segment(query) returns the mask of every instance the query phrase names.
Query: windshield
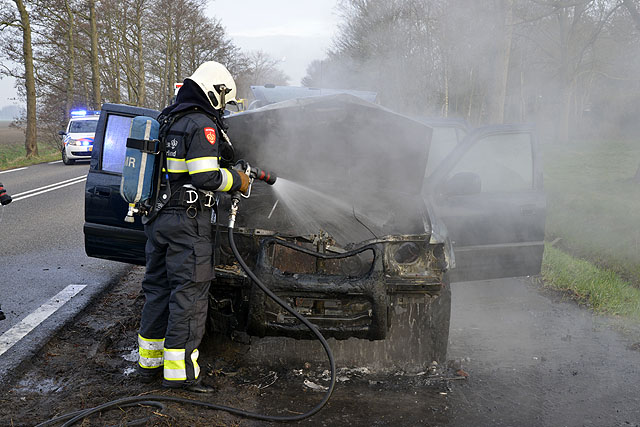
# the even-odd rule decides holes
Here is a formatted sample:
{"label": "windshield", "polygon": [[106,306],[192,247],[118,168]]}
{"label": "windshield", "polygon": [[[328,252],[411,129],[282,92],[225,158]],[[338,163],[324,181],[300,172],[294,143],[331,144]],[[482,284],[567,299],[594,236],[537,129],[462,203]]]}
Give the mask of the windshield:
{"label": "windshield", "polygon": [[93,120],[79,120],[71,121],[69,128],[69,133],[95,133],[97,127],[98,119]]}

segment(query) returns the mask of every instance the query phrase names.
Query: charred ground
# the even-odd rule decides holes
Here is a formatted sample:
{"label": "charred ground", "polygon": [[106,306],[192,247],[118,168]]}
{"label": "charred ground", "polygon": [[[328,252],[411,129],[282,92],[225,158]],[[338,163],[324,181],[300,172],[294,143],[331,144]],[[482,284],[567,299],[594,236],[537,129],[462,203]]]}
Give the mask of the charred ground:
{"label": "charred ground", "polygon": [[[248,350],[248,346],[233,343],[223,338],[206,337],[201,349],[201,365],[205,373],[205,382],[218,387],[218,392],[211,396],[190,394],[180,391],[168,391],[161,388],[160,380],[151,384],[140,383],[133,369],[136,362],[136,337],[140,312],[144,299],[140,291],[141,269],[137,268],[58,333],[36,357],[21,366],[5,389],[0,405],[5,408],[0,415],[0,425],[34,425],[63,414],[95,406],[121,397],[150,394],[195,398],[219,404],[275,415],[290,415],[305,412],[323,398],[321,392],[330,380],[325,364],[314,364],[302,361],[296,367],[276,360],[267,365],[246,365],[244,357]],[[409,375],[398,372],[375,373],[364,367],[339,367],[337,389],[327,408],[310,420],[301,422],[313,425],[364,422],[372,416],[382,421],[403,423],[417,416],[425,423],[444,421],[448,406],[446,396],[449,385],[441,368],[435,366],[430,371]],[[263,425],[258,421],[243,419],[224,413],[194,406],[169,403],[163,411],[150,407],[123,408],[92,417],[82,425],[122,425],[133,420],[144,419],[144,425],[221,425]],[[411,412],[399,413],[395,411],[416,406],[422,408],[422,415]]]}

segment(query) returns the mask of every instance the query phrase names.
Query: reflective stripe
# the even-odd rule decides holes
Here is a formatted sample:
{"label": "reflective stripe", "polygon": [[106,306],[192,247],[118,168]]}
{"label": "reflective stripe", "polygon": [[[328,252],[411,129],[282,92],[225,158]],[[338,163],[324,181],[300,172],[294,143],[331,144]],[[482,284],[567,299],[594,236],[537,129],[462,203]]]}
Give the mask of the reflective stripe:
{"label": "reflective stripe", "polygon": [[139,352],[139,358],[138,362],[141,367],[149,369],[158,368],[163,365],[163,357],[164,339],[147,339],[138,334]]}
{"label": "reflective stripe", "polygon": [[160,360],[163,356],[163,350],[149,350],[142,348],[139,349],[139,354],[141,358],[160,358]]}
{"label": "reflective stripe", "polygon": [[195,379],[197,379],[199,375],[200,371],[200,368],[197,362],[198,356],[199,358],[199,353],[198,349],[196,349],[192,352],[191,357],[191,359],[194,367],[194,371]]}
{"label": "reflective stripe", "polygon": [[188,170],[186,163],[186,160],[184,159],[173,158],[167,157],[167,168],[168,172],[173,173],[184,173],[189,172],[189,168]]}
{"label": "reflective stripe", "polygon": [[185,351],[184,349],[170,349],[164,348],[164,379],[171,381],[184,381],[186,380]]}
{"label": "reflective stripe", "polygon": [[138,334],[138,342],[140,347],[143,348],[150,350],[163,350],[164,346],[164,338],[158,339],[149,339],[145,338]]}
{"label": "reflective stripe", "polygon": [[203,157],[192,159],[185,161],[190,174],[194,174],[204,172],[220,170],[219,169],[218,159],[215,157]]}
{"label": "reflective stripe", "polygon": [[140,354],[138,362],[140,367],[147,369],[154,369],[159,368],[163,366],[163,359],[162,357],[156,358],[150,358],[144,357]]}
{"label": "reflective stripe", "polygon": [[231,173],[228,169],[221,169],[221,173],[222,179],[221,185],[214,191],[225,191],[223,192],[229,191],[233,184],[233,177]]}

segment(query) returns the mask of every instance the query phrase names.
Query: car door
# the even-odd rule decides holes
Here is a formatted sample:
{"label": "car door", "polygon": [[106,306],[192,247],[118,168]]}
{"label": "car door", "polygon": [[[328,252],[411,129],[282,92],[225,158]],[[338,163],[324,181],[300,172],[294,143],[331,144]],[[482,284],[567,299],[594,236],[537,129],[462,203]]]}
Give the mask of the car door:
{"label": "car door", "polygon": [[539,274],[541,268],[546,210],[546,200],[543,190],[542,168],[534,131],[531,127],[515,125],[482,127],[469,134],[427,179],[425,196],[434,214],[432,221],[441,221],[451,242],[455,257],[455,266],[451,271],[452,280],[475,280],[532,275]]}
{"label": "car door", "polygon": [[159,111],[117,104],[103,104],[96,132],[90,166],[85,189],[85,222],[84,226],[85,250],[88,256],[143,265],[145,261],[144,250],[146,239],[139,215],[135,217],[135,223],[124,222],[128,206],[120,195],[120,184],[126,149],[126,143],[133,117],[143,115],[157,118]]}

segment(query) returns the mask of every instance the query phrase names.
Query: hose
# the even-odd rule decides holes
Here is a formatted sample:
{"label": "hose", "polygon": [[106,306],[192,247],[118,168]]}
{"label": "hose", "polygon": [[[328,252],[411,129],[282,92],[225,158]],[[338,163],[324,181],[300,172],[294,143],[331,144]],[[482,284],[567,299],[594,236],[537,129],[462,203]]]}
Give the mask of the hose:
{"label": "hose", "polygon": [[[329,400],[335,388],[336,378],[335,360],[328,343],[316,327],[309,321],[271,291],[264,284],[250,269],[240,254],[236,246],[234,238],[233,227],[229,226],[228,231],[230,247],[242,268],[258,287],[278,304],[309,328],[321,343],[329,359],[331,376],[330,384],[321,402],[305,413],[287,416],[275,416],[260,414],[239,409],[197,400],[176,397],[156,395],[133,396],[111,401],[96,407],[68,414],[44,422],[35,427],[45,426],[68,419],[62,427],[71,426],[81,420],[95,413],[109,409],[138,404],[144,404],[162,407],[161,402],[171,402],[196,405],[210,409],[224,411],[242,417],[275,422],[289,422],[298,421],[312,416],[321,410]],[[131,423],[139,423],[139,419]]]}

